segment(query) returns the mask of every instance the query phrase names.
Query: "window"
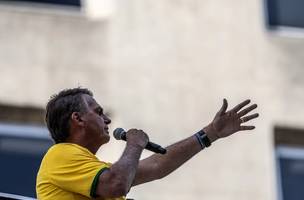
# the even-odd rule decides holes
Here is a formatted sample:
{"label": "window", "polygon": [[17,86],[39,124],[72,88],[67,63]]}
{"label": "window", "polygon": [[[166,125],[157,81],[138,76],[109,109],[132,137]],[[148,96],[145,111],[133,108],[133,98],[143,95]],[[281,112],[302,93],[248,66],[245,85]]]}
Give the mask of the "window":
{"label": "window", "polygon": [[86,17],[93,20],[105,19],[109,17],[114,14],[115,8],[115,0],[0,0],[0,4],[3,8],[23,12],[37,12],[40,14],[53,14],[62,16],[66,16],[71,17],[69,16],[80,17]]}
{"label": "window", "polygon": [[304,184],[304,148],[284,147],[281,146],[276,149],[278,172],[278,181],[280,189],[279,200],[302,200],[304,196],[304,190],[302,189]]}
{"label": "window", "polygon": [[2,177],[2,180],[0,184],[0,191],[3,192],[28,196],[35,197],[35,178],[39,168],[41,160],[44,154],[51,145],[52,141],[47,137],[48,133],[46,129],[42,127],[26,126],[16,125],[0,124],[0,154],[1,166],[0,177]]}
{"label": "window", "polygon": [[45,127],[26,125],[0,124],[0,154],[1,166],[0,175],[1,179],[0,186],[0,191],[2,192],[33,197],[37,196],[35,190],[36,176],[43,156],[47,150],[53,143],[48,136],[48,132]]}
{"label": "window", "polygon": [[[0,184],[0,193],[8,193],[18,195],[34,197],[36,196],[35,188],[36,174],[39,168],[42,157],[47,150],[53,143],[49,136],[48,132],[44,125],[44,110],[36,107],[21,107],[9,105],[0,105],[0,158],[1,164],[0,169],[0,175],[1,179]],[[0,194],[0,199],[4,199],[2,194]],[[11,198],[4,198],[9,199]]]}
{"label": "window", "polygon": [[37,3],[50,4],[57,5],[74,6],[78,6],[78,8],[81,4],[80,0],[1,0],[1,1],[9,3],[15,3],[13,2],[18,3],[18,2],[31,3]]}
{"label": "window", "polygon": [[288,128],[276,127],[275,130],[275,153],[277,173],[278,200],[302,200],[304,196],[304,189],[303,191],[304,180],[304,130]]}
{"label": "window", "polygon": [[303,13],[304,7],[304,0],[265,0],[265,11],[266,21],[265,19],[267,29],[276,34],[283,36],[302,38],[304,37],[304,11]]}

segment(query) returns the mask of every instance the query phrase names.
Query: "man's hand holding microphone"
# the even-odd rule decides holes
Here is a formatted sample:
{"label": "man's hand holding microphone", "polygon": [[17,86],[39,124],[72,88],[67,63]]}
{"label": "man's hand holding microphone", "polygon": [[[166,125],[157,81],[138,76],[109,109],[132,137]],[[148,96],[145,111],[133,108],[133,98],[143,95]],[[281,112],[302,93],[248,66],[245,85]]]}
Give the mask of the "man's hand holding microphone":
{"label": "man's hand holding microphone", "polygon": [[[128,145],[132,145],[137,146],[143,149],[146,147],[149,141],[149,138],[147,134],[142,130],[135,129],[131,129],[126,132],[125,133],[126,140]],[[121,139],[123,139],[122,137]]]}

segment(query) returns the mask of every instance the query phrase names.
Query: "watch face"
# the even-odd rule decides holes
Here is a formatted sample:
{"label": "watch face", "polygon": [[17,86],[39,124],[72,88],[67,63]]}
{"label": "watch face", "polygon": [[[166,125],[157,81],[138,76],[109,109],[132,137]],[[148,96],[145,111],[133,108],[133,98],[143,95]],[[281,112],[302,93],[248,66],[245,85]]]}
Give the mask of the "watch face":
{"label": "watch face", "polygon": [[207,137],[206,133],[201,130],[200,133],[202,141],[206,147],[209,147],[211,144],[211,142],[209,138]]}

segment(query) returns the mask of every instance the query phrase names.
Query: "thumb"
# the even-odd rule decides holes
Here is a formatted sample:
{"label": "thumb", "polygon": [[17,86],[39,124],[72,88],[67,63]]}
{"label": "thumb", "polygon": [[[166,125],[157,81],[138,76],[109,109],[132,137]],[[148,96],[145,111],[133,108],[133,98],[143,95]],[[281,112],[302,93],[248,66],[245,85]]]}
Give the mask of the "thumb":
{"label": "thumb", "polygon": [[218,112],[217,114],[220,115],[222,115],[226,112],[228,105],[227,101],[224,97],[223,102],[223,104],[221,108]]}

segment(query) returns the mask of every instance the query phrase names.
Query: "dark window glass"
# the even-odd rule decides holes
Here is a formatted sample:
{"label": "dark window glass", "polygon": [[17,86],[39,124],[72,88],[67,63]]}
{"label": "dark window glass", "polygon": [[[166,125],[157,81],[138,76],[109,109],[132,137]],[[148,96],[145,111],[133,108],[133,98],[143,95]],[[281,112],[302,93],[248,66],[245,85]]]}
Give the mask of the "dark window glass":
{"label": "dark window glass", "polygon": [[301,28],[304,27],[304,1],[302,0],[266,0],[267,9],[268,17],[268,23],[270,27],[275,28],[275,26],[282,26],[297,27]]}
{"label": "dark window glass", "polygon": [[304,194],[303,186],[304,184],[304,148],[279,147],[277,150],[277,161],[279,172],[278,177],[280,181],[279,182],[280,200],[303,200]]}
{"label": "dark window glass", "polygon": [[80,0],[0,0],[0,1],[7,2],[22,2],[39,3],[44,3],[48,4],[61,5],[76,6],[80,6],[81,4]]}

